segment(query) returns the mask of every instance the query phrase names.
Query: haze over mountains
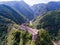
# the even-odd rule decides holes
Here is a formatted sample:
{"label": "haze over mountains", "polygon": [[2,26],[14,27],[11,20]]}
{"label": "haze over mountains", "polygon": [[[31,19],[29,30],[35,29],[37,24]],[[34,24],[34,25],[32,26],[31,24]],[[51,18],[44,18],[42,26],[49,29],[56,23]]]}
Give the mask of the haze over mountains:
{"label": "haze over mountains", "polygon": [[[42,3],[40,4],[36,4],[31,7],[23,1],[18,2],[20,1],[8,1],[6,2],[0,2],[0,45],[54,45],[52,41],[56,42],[56,41],[60,40],[60,2],[50,2],[46,4]],[[35,32],[33,37],[35,37],[36,36],[37,38],[35,39],[37,40],[32,40],[32,36],[27,30],[26,32],[27,28],[24,29],[26,30],[22,29],[24,30],[20,29],[19,31],[19,27],[22,25],[22,28],[25,28],[23,26],[28,27],[31,29],[32,32],[34,27],[35,28],[34,31],[36,29],[40,31],[37,32],[37,36],[35,35]],[[30,24],[29,20],[30,21],[33,20],[33,22],[32,22],[30,26]]]}
{"label": "haze over mountains", "polygon": [[5,2],[1,2],[0,4],[2,4],[9,5],[9,6],[14,8],[24,15],[24,17],[25,15],[28,20],[33,20],[31,19],[38,17],[36,16],[42,15],[47,12],[49,11],[56,10],[60,10],[60,5],[59,7],[60,3],[60,2],[49,2],[46,4],[42,3],[38,4],[36,4],[30,7],[30,6],[23,1],[18,2],[20,1],[9,1]]}
{"label": "haze over mountains", "polygon": [[60,3],[60,2],[49,2],[46,4],[42,3],[40,4],[36,4],[31,7],[35,13],[34,12],[35,16],[37,16],[42,15],[47,12],[50,11],[56,10],[60,10],[60,5],[59,7]]}
{"label": "haze over mountains", "polygon": [[22,24],[22,23],[27,21],[27,18],[22,15],[21,13],[14,9],[9,6],[2,4],[0,6],[0,16],[6,17],[6,18],[10,19],[18,24]]}
{"label": "haze over mountains", "polygon": [[10,5],[8,6],[12,7],[17,10],[21,13],[27,18],[29,19],[27,20],[31,20],[35,17],[33,16],[34,14],[34,13],[32,9],[30,8],[28,4],[27,4],[23,1],[8,1],[6,2],[1,2],[1,4]]}

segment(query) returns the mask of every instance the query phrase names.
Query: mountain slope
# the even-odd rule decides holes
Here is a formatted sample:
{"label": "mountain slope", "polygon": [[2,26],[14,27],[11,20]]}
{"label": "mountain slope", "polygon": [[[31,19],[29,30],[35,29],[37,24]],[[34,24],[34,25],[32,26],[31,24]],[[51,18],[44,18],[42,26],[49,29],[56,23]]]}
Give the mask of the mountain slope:
{"label": "mountain slope", "polygon": [[36,17],[40,15],[42,15],[47,12],[50,11],[56,10],[60,10],[60,2],[49,2],[45,4],[44,3],[36,4],[31,7],[32,9],[35,13],[34,13]]}
{"label": "mountain slope", "polygon": [[[51,36],[52,36],[53,38],[55,38],[55,36],[57,36],[60,29],[60,10],[50,11],[50,12],[45,13],[45,14],[37,18],[34,23],[34,25],[38,29],[44,28],[44,29],[48,30]],[[59,39],[56,37],[57,39]],[[54,36],[54,37],[53,36]]]}
{"label": "mountain slope", "polygon": [[2,16],[0,16],[0,45],[5,45],[6,44],[6,40],[8,32],[9,32],[12,27],[14,23],[14,22],[9,19]]}
{"label": "mountain slope", "polygon": [[6,5],[2,4],[0,6],[0,15],[10,19],[14,21],[19,24],[23,23],[27,21],[26,19],[21,13],[14,9]]}
{"label": "mountain slope", "polygon": [[24,15],[25,16],[27,17],[25,18],[29,18],[27,19],[32,20],[34,18],[33,14],[34,16],[34,12],[33,11],[28,4],[27,4],[23,1],[10,1],[6,2],[1,2],[0,4],[4,4],[9,5],[9,6],[14,8]]}

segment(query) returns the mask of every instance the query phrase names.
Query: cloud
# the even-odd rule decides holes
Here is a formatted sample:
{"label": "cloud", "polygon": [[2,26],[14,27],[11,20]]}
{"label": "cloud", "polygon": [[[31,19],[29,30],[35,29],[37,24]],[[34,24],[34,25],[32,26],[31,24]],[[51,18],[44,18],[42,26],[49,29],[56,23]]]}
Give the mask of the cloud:
{"label": "cloud", "polygon": [[60,1],[60,0],[24,0],[27,4],[31,5],[41,3],[47,3],[51,1]]}
{"label": "cloud", "polygon": [[0,0],[1,1],[22,1],[20,0]]}
{"label": "cloud", "polygon": [[[60,1],[60,0],[24,0],[27,4],[31,5],[41,3],[46,3],[52,1]],[[0,0],[0,2],[3,1],[22,1],[20,0]]]}

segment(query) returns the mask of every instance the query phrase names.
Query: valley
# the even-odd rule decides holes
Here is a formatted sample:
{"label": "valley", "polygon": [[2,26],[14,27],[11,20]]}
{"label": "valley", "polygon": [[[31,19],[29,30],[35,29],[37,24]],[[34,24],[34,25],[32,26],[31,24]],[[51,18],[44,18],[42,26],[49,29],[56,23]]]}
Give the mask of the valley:
{"label": "valley", "polygon": [[23,1],[8,1],[6,2],[1,2],[0,5],[0,45],[60,45],[60,5],[59,7],[60,3],[60,2],[48,2],[47,4],[43,3],[32,5],[34,6],[29,6],[28,4]]}

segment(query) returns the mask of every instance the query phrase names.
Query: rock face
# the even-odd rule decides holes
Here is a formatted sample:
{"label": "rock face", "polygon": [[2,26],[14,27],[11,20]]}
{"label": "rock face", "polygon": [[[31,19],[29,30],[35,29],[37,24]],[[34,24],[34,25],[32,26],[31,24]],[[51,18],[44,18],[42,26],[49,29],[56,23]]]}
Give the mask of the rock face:
{"label": "rock face", "polygon": [[22,25],[20,25],[19,29],[21,29],[30,33],[31,35],[32,33],[32,40],[35,40],[37,38],[38,30],[37,29],[33,29],[29,27],[24,25],[23,23]]}

